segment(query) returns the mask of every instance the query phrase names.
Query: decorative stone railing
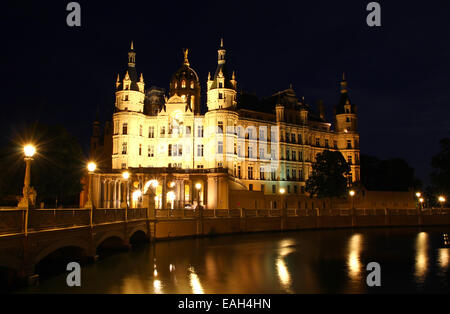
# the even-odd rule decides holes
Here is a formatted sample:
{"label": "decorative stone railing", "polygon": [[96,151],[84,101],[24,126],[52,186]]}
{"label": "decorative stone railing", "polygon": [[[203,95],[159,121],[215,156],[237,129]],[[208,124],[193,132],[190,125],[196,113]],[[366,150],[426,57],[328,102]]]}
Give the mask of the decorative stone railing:
{"label": "decorative stone railing", "polygon": [[[335,216],[412,216],[420,214],[424,216],[437,215],[450,215],[450,209],[446,208],[439,208],[427,209],[420,211],[416,209],[300,209],[289,208],[285,210],[277,209],[205,209],[201,210],[181,209],[177,209],[155,210],[155,212],[148,212],[146,208],[129,208],[125,214],[125,208],[117,209],[94,209],[92,212],[92,225],[147,219],[153,220],[178,219],[200,219],[200,218],[211,219],[274,217]],[[28,213],[28,232],[36,231],[67,228],[85,226],[89,226],[91,221],[91,209],[30,209]],[[0,234],[24,233],[26,210],[11,208],[6,209],[0,209]]]}

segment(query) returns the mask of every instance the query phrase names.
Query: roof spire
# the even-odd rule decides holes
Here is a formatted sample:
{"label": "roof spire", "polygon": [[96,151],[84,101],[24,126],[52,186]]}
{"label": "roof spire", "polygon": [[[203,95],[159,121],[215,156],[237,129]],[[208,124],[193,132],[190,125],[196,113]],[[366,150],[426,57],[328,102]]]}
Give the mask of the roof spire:
{"label": "roof spire", "polygon": [[183,50],[184,58],[183,64],[187,66],[191,66],[190,65],[188,58],[188,54],[189,50],[188,49],[184,49],[186,50]]}
{"label": "roof spire", "polygon": [[343,94],[348,92],[347,83],[345,75],[345,71],[344,73],[343,71],[342,80],[340,83],[341,89],[341,93]]}
{"label": "roof spire", "polygon": [[131,42],[131,51],[135,50],[134,49],[134,45],[132,40]]}
{"label": "roof spire", "polygon": [[221,48],[223,48],[223,38],[221,38],[220,45]]}

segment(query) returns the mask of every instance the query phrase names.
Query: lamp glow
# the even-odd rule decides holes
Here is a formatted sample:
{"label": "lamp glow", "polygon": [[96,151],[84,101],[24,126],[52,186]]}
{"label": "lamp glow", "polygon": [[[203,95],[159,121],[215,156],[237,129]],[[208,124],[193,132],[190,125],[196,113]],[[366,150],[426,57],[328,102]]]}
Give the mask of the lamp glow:
{"label": "lamp glow", "polygon": [[122,175],[123,179],[128,180],[129,178],[129,172],[127,171],[123,172]]}
{"label": "lamp glow", "polygon": [[279,190],[280,194],[284,194],[285,193],[285,189],[284,188],[280,188]]}
{"label": "lamp glow", "polygon": [[36,150],[34,146],[30,144],[29,144],[25,146],[24,147],[24,153],[26,157],[33,157],[34,153],[35,155]]}
{"label": "lamp glow", "polygon": [[354,190],[350,190],[349,193],[349,194],[352,198],[355,194],[355,191]]}
{"label": "lamp glow", "polygon": [[419,202],[422,203],[424,202],[424,198],[419,198]]}
{"label": "lamp glow", "polygon": [[132,193],[132,197],[133,201],[137,201],[142,195],[142,194],[141,190],[137,190]]}
{"label": "lamp glow", "polygon": [[420,198],[421,197],[421,193],[420,192],[416,192],[415,196],[416,194],[416,197]]}
{"label": "lamp glow", "polygon": [[446,200],[444,196],[439,196],[438,200],[440,201],[438,202],[444,203]]}
{"label": "lamp glow", "polygon": [[94,172],[96,169],[96,164],[94,162],[90,162],[87,167],[89,172]]}
{"label": "lamp glow", "polygon": [[196,189],[199,190],[200,190],[202,186],[201,183],[197,183],[195,186]]}

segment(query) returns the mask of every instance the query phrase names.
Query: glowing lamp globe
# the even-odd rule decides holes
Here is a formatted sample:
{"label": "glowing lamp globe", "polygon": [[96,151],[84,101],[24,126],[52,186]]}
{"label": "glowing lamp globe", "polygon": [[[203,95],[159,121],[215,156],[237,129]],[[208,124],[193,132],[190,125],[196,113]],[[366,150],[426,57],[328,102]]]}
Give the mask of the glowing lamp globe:
{"label": "glowing lamp globe", "polygon": [[355,191],[354,190],[350,190],[349,193],[349,195],[353,197],[355,195]]}
{"label": "glowing lamp globe", "polygon": [[285,189],[284,188],[280,188],[279,192],[282,194],[286,193],[285,192]]}
{"label": "glowing lamp globe", "polygon": [[123,172],[122,175],[123,179],[128,180],[129,176],[129,172],[125,171],[127,172]]}
{"label": "glowing lamp globe", "polygon": [[197,183],[195,186],[197,190],[200,190],[202,186],[201,183]]}
{"label": "glowing lamp globe", "polygon": [[24,146],[24,153],[26,157],[33,157],[36,151],[35,147],[32,145],[28,145]]}
{"label": "glowing lamp globe", "polygon": [[96,164],[94,162],[90,162],[87,167],[89,172],[94,172],[96,169]]}

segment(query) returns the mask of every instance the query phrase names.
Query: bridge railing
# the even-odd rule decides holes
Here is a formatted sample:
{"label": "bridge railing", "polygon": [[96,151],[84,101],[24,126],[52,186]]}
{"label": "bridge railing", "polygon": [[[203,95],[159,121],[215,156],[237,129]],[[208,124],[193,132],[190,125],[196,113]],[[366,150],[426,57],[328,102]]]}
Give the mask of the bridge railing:
{"label": "bridge railing", "polygon": [[78,226],[85,226],[90,224],[90,209],[29,209],[28,228],[30,230],[41,230],[57,228],[64,228]]}
{"label": "bridge railing", "polygon": [[0,234],[22,233],[24,224],[23,223],[24,215],[25,211],[21,209],[0,209]]}

